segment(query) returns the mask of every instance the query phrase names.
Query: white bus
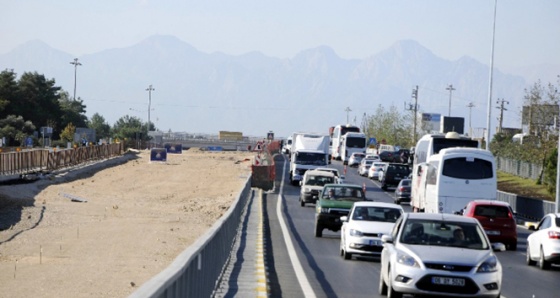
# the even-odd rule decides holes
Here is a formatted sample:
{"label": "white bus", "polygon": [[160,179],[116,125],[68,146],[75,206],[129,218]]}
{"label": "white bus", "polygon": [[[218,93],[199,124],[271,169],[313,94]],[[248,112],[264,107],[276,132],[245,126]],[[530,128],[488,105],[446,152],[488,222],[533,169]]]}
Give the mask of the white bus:
{"label": "white bus", "polygon": [[364,133],[348,132],[341,137],[339,149],[340,153],[340,158],[344,164],[347,164],[350,157],[353,152],[366,153],[367,145],[366,137]]}
{"label": "white bus", "polygon": [[495,200],[497,195],[497,176],[494,156],[490,151],[477,148],[466,148],[449,148],[440,150],[438,154],[432,155],[426,162],[418,166],[423,169],[423,177],[421,177],[420,192],[420,199],[424,201],[425,212],[430,213],[456,213],[461,211],[470,201],[479,199],[488,200]]}
{"label": "white bus", "polygon": [[422,182],[422,174],[425,169],[419,166],[427,161],[429,157],[440,152],[440,150],[447,148],[459,147],[480,148],[480,144],[479,142],[468,137],[461,136],[455,132],[450,132],[446,134],[428,134],[423,136],[416,144],[413,159],[411,194],[411,204],[413,211],[420,212],[424,210],[424,201],[419,199],[422,194],[419,186]]}
{"label": "white bus", "polygon": [[360,128],[356,126],[353,126],[349,124],[345,125],[339,125],[335,126],[332,130],[331,136],[332,158],[337,160],[341,160],[340,148],[341,140],[342,136],[349,132],[360,132]]}

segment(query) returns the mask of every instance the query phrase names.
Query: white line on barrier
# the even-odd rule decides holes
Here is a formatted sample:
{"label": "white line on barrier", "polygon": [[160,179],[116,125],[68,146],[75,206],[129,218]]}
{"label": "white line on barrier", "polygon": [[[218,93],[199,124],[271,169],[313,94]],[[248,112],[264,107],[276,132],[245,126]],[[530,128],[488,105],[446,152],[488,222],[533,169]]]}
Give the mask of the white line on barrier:
{"label": "white line on barrier", "polygon": [[282,177],[278,199],[277,208],[277,215],[286,245],[289,256],[296,275],[305,297],[312,298],[316,296],[307,278],[295,251],[293,244],[281,211],[282,209],[283,192],[285,175],[286,163],[286,158],[282,155],[284,159],[284,164],[282,172]]}

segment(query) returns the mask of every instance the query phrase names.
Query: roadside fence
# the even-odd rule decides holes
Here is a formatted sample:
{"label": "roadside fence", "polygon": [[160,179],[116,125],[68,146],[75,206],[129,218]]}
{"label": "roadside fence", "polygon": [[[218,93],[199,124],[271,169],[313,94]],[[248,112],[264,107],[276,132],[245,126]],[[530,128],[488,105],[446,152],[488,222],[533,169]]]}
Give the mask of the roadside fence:
{"label": "roadside fence", "polygon": [[514,175],[524,178],[538,180],[542,171],[542,166],[540,165],[518,160],[515,160],[502,157],[496,157],[497,166],[497,170]]}
{"label": "roadside fence", "polygon": [[108,144],[79,147],[67,149],[57,149],[53,148],[47,149],[25,149],[20,151],[0,153],[0,176],[24,174],[39,172],[48,172],[78,165],[86,162],[105,159],[124,154],[124,143],[115,143],[113,144]]}

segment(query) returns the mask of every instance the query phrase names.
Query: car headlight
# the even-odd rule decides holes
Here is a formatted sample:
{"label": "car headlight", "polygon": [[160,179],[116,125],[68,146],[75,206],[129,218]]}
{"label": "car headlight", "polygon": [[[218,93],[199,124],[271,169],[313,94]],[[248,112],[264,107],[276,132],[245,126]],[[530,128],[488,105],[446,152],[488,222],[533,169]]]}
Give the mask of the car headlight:
{"label": "car headlight", "polygon": [[481,273],[496,272],[498,269],[498,261],[496,256],[491,256],[487,259],[478,267],[477,272]]}
{"label": "car headlight", "polygon": [[355,229],[350,229],[349,232],[351,236],[360,237],[364,236],[362,235],[364,234],[360,231]]}
{"label": "car headlight", "polygon": [[309,187],[305,187],[304,190],[305,193],[307,193],[311,192],[311,189]]}
{"label": "car headlight", "polygon": [[400,252],[400,250],[397,254],[397,262],[404,265],[414,267],[420,267],[419,263],[417,262],[415,258],[403,252]]}

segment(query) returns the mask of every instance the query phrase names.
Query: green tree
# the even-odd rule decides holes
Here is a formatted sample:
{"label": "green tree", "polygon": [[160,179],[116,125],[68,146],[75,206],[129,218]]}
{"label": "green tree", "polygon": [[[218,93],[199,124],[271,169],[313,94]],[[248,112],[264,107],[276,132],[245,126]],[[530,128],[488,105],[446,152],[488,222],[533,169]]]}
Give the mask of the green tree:
{"label": "green tree", "polygon": [[74,140],[74,135],[76,131],[76,127],[71,123],[69,123],[60,134],[60,140],[64,141],[65,142],[73,142]]}
{"label": "green tree", "polygon": [[59,99],[58,99],[60,107],[62,113],[61,126],[64,127],[71,123],[76,127],[86,127],[87,123],[87,118],[85,115],[85,106],[80,98],[73,100],[70,98],[68,92],[64,91],[59,93]]}
{"label": "green tree", "polygon": [[97,113],[96,112],[88,122],[87,127],[95,130],[96,132],[96,136],[99,138],[103,138],[105,139],[111,137],[111,127],[106,121],[104,117]]}
{"label": "green tree", "polygon": [[378,142],[385,140],[386,143],[400,146],[404,148],[413,146],[412,135],[412,120],[409,115],[404,115],[399,112],[397,107],[392,106],[387,110],[380,104],[373,115],[368,117],[367,124],[367,131],[373,135],[367,137],[375,137]]}
{"label": "green tree", "polygon": [[113,127],[113,134],[116,138],[123,139],[134,139],[147,140],[147,129],[146,124],[142,122],[140,118],[132,116],[126,115],[117,120]]}
{"label": "green tree", "polygon": [[16,74],[11,70],[5,70],[0,73],[0,119],[4,118],[8,115],[14,114],[15,113],[11,110],[10,103],[11,102],[16,100],[17,88]]}
{"label": "green tree", "polygon": [[22,145],[25,138],[28,136],[32,135],[36,128],[30,121],[26,121],[20,116],[11,115],[3,119],[0,119],[0,137],[5,137],[8,146]]}

